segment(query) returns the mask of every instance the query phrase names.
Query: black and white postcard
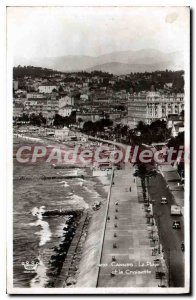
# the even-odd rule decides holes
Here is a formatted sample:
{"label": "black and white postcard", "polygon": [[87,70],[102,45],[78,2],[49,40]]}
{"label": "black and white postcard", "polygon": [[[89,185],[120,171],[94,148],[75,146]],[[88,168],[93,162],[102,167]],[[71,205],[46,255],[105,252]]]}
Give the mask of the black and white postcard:
{"label": "black and white postcard", "polygon": [[7,6],[7,70],[8,154],[8,190],[7,197],[8,230],[7,253],[7,290],[9,294],[184,294],[190,292],[190,188],[189,184],[190,119],[190,7],[177,6],[142,6],[36,6],[31,2],[32,6]]}

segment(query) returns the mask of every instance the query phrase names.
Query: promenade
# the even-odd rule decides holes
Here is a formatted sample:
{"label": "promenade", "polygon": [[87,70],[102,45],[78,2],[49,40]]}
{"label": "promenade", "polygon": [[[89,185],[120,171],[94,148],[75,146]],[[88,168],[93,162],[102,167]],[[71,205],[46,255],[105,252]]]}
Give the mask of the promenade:
{"label": "promenade", "polygon": [[156,278],[156,272],[166,272],[165,264],[162,255],[154,252],[157,244],[152,241],[152,228],[157,226],[150,226],[147,222],[145,207],[143,203],[139,203],[138,198],[138,189],[135,177],[133,175],[134,171],[135,171],[132,165],[127,163],[123,170],[115,170],[108,208],[107,219],[99,269],[99,274],[97,283],[97,287],[157,287],[160,285],[167,285],[167,280],[165,279]]}

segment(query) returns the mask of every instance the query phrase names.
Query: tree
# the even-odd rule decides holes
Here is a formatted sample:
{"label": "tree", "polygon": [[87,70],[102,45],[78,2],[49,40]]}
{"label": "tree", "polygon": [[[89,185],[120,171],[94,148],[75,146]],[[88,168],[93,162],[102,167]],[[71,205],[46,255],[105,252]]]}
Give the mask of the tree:
{"label": "tree", "polygon": [[139,122],[136,127],[136,129],[142,132],[145,132],[147,127],[147,126],[144,122],[140,121]]}
{"label": "tree", "polygon": [[46,123],[46,118],[44,117],[43,116],[41,112],[40,111],[39,116],[40,120],[43,125],[47,124]]}
{"label": "tree", "polygon": [[76,111],[72,111],[68,118],[67,123],[68,121],[68,125],[73,124],[77,123],[76,122]]}
{"label": "tree", "polygon": [[140,177],[141,181],[142,188],[143,192],[143,197],[145,201],[146,199],[147,189],[146,182],[146,178],[149,185],[149,178],[157,175],[157,171],[156,170],[152,170],[148,165],[139,161],[134,165],[137,165],[137,169],[134,175],[134,176],[139,177]]}
{"label": "tree", "polygon": [[21,117],[17,118],[20,120],[18,121],[27,122],[29,121],[29,116],[27,114],[23,113]]}
{"label": "tree", "polygon": [[180,116],[184,118],[184,110],[182,110],[180,114]]}
{"label": "tree", "polygon": [[174,147],[175,149],[179,149],[180,146],[184,146],[184,132],[180,132],[177,137],[174,137],[170,139],[167,145],[169,147]]}
{"label": "tree", "polygon": [[160,128],[165,130],[167,127],[166,121],[162,120],[157,120],[155,121],[150,124],[150,128],[153,129],[155,129]]}
{"label": "tree", "polygon": [[59,91],[59,92],[63,92],[64,91],[62,86],[60,84]]}
{"label": "tree", "polygon": [[36,115],[33,113],[32,115],[31,113],[29,120],[31,125],[36,126],[41,126],[41,120],[39,116],[40,115]]}
{"label": "tree", "polygon": [[60,115],[59,114],[55,114],[54,118],[53,125],[59,127],[63,127],[65,122],[64,118]]}
{"label": "tree", "polygon": [[92,121],[88,121],[84,123],[83,127],[83,131],[87,133],[91,132],[93,127],[93,122]]}
{"label": "tree", "polygon": [[121,135],[123,136],[127,136],[128,128],[127,124],[126,126],[125,124],[121,129]]}
{"label": "tree", "polygon": [[82,123],[83,121],[83,119],[82,118],[78,118],[78,123]]}

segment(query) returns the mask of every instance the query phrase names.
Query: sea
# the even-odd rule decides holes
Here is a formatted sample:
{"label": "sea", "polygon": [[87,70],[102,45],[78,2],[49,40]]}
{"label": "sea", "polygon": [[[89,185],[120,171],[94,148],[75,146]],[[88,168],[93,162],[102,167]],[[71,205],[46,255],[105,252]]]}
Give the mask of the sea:
{"label": "sea", "polygon": [[[103,200],[103,195],[99,192],[100,182],[96,178],[90,177],[86,178],[58,179],[58,176],[71,175],[79,174],[85,170],[81,169],[55,169],[50,164],[45,161],[40,161],[36,163],[20,164],[14,157],[13,172],[13,277],[14,287],[24,288],[31,287],[45,287],[48,282],[47,272],[48,268],[48,260],[54,247],[60,243],[66,228],[66,224],[70,216],[65,215],[45,217],[41,215],[45,211],[56,209],[62,210],[69,209],[78,209],[82,208],[86,209],[98,200]],[[53,176],[55,179],[48,179],[44,180],[40,178],[42,176]],[[35,266],[33,270],[29,270],[28,265]],[[32,177],[27,180],[25,177]],[[29,144],[25,141],[25,145]]]}

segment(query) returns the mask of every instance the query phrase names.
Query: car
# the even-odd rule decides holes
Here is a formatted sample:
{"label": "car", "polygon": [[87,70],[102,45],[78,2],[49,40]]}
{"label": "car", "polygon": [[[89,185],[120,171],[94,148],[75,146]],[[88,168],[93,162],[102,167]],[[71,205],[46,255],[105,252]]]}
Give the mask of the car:
{"label": "car", "polygon": [[180,206],[178,205],[171,205],[171,215],[181,216],[182,214],[182,210]]}
{"label": "car", "polygon": [[181,227],[180,221],[173,221],[173,223],[172,228],[175,229],[180,229]]}
{"label": "car", "polygon": [[161,204],[165,205],[166,204],[169,202],[167,201],[166,197],[162,197],[161,200]]}

